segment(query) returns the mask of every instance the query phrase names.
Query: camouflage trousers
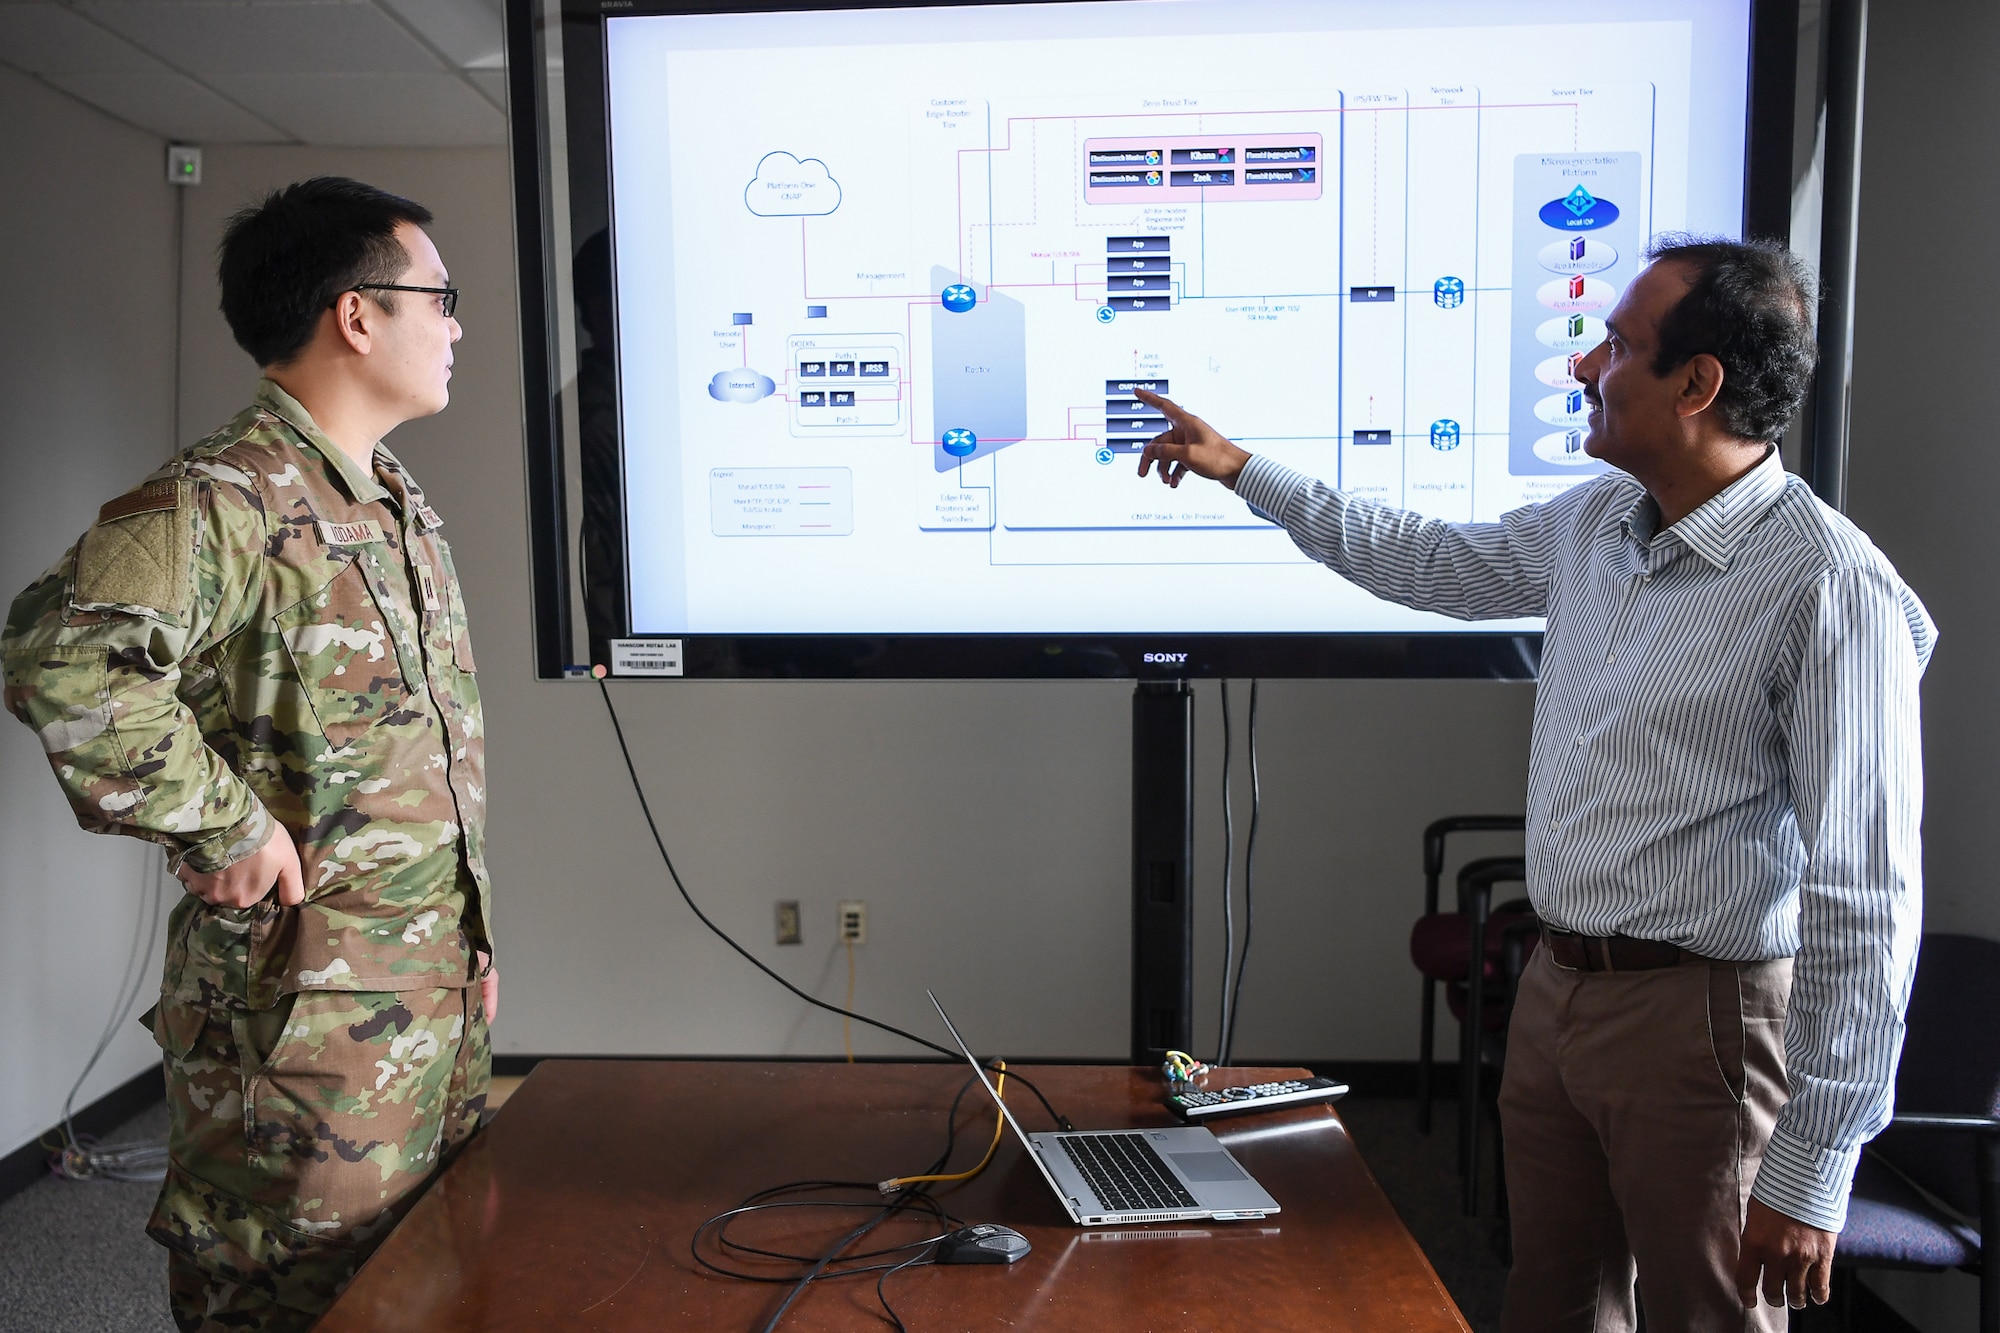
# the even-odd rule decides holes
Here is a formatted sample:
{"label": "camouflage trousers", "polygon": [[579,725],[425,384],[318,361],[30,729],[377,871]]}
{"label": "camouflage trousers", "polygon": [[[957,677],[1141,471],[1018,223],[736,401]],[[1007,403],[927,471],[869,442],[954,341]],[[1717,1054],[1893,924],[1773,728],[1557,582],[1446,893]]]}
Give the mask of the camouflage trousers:
{"label": "camouflage trousers", "polygon": [[490,1044],[477,986],[389,993],[318,991],[285,996],[267,1012],[164,1001],[152,1019],[165,1056],[171,1166],[147,1232],[169,1250],[170,1304],[181,1333],[267,1333],[309,1329],[454,1149],[476,1131],[490,1078]]}

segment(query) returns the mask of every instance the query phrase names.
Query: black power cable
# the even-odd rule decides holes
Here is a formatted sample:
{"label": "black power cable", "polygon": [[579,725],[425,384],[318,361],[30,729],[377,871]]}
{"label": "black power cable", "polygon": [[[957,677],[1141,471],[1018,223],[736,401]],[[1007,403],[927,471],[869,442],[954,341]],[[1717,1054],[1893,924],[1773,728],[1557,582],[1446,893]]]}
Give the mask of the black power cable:
{"label": "black power cable", "polygon": [[1228,678],[1220,680],[1220,702],[1222,722],[1222,807],[1225,838],[1222,894],[1223,924],[1222,976],[1220,990],[1216,1065],[1227,1064],[1226,1044],[1231,1025],[1231,971],[1235,944],[1233,886],[1234,839],[1233,834],[1233,805],[1230,776],[1232,737]]}
{"label": "black power cable", "polygon": [[761,1333],[772,1333],[785,1314],[807,1289],[848,1246],[860,1239],[900,1210],[900,1199],[879,1206],[874,1215],[844,1236],[822,1255],[810,1270],[796,1279],[796,1283],[762,1327]]}
{"label": "black power cable", "polygon": [[[805,1180],[769,1187],[750,1194],[736,1207],[710,1217],[699,1226],[691,1242],[690,1255],[700,1265],[718,1274],[743,1280],[774,1283],[794,1281],[795,1277],[752,1274],[724,1268],[702,1256],[699,1249],[702,1236],[715,1227],[717,1248],[796,1263],[814,1263],[815,1256],[772,1251],[730,1240],[727,1233],[730,1222],[739,1216],[765,1208],[804,1206],[881,1207],[878,1188],[872,1183],[857,1181]],[[967,1077],[947,1110],[945,1146],[935,1161],[921,1175],[941,1173],[955,1149],[957,1112],[976,1079]],[[867,1192],[871,1197],[865,1201],[773,1201],[777,1195],[844,1188]],[[956,1221],[925,1193],[928,1210],[942,1222]],[[851,1256],[856,1260],[877,1257],[909,1247],[903,1246]]]}
{"label": "black power cable", "polygon": [[[646,829],[652,830],[652,844],[660,850],[660,861],[666,862],[666,872],[674,881],[674,889],[680,890],[680,900],[688,906],[688,910],[723,943],[744,957],[744,961],[813,1007],[874,1027],[942,1055],[948,1055],[952,1061],[963,1061],[964,1053],[944,1047],[881,1021],[808,995],[766,967],[758,957],[731,939],[730,934],[708,918],[708,914],[700,909],[684,883],[680,883],[680,871],[674,870],[674,859],[666,854],[666,841],[660,837],[660,826],[652,817],[652,803],[646,800],[646,788],[638,779],[638,767],[632,766],[632,751],[624,738],[624,727],[618,723],[618,709],[612,705],[612,693],[604,688],[604,681],[598,678],[598,693],[604,697],[604,710],[612,716],[612,733],[618,734],[618,751],[626,763],[626,773],[632,777],[632,795],[638,798],[638,808],[646,820]],[[1058,1129],[1077,1129],[1068,1118],[1048,1104],[1048,1100],[1034,1084],[1008,1068],[1005,1075],[1032,1093]]]}
{"label": "black power cable", "polygon": [[[964,1058],[960,1051],[950,1049],[894,1026],[822,1000],[804,992],[764,964],[719,927],[699,907],[683,883],[665,845],[632,758],[620,720],[603,679],[597,680],[626,768],[648,828],[676,889],[698,920],[740,956],[792,994],[817,1008],[844,1016],[898,1036],[957,1061]],[[1056,1112],[1044,1094],[1030,1081],[1009,1068],[1006,1076],[1031,1091],[1060,1130],[1074,1129],[1067,1117]]]}
{"label": "black power cable", "polygon": [[[792,1289],[762,1327],[770,1333],[813,1281],[877,1272],[877,1297],[897,1333],[906,1333],[904,1324],[887,1299],[885,1284],[890,1275],[929,1261],[940,1236],[847,1256],[851,1261],[878,1258],[914,1248],[919,1253],[904,1261],[829,1270],[850,1246],[898,1213],[917,1208],[944,1224],[957,1221],[921,1186],[903,1188],[885,1202],[846,1200],[775,1200],[772,1195],[840,1188],[873,1189],[867,1182],[802,1181],[758,1191],[738,1206],[705,1220],[690,1241],[690,1254],[699,1265],[726,1277],[766,1283],[792,1283]],[[816,1258],[768,1250],[729,1240],[726,1232],[730,1220],[763,1208],[812,1207],[872,1207],[873,1215]],[[962,1054],[894,1026],[819,999],[799,989],[746,950],[702,911],[680,878],[654,816],[605,680],[597,681],[629,777],[653,841],[681,898],[701,923],[739,955],[792,994],[810,1004],[901,1037],[956,1060]],[[747,1273],[723,1267],[700,1254],[701,1239],[714,1227],[718,1249],[813,1265],[803,1274],[778,1276]],[[925,1176],[941,1172],[955,1145],[957,1109],[974,1080],[967,1079],[948,1110],[945,1149]],[[1030,1091],[1061,1130],[1072,1130],[1072,1122],[1056,1111],[1038,1087],[1009,1068],[1004,1074]]]}
{"label": "black power cable", "polygon": [[1251,680],[1247,730],[1248,759],[1251,778],[1251,810],[1246,849],[1244,885],[1244,927],[1240,951],[1237,957],[1233,986],[1228,1006],[1227,1028],[1222,1041],[1221,1063],[1227,1064],[1232,1059],[1236,1023],[1240,1013],[1240,993],[1249,954],[1254,923],[1254,860],[1259,820],[1261,791],[1257,752],[1258,679]]}
{"label": "black power cable", "polygon": [[[950,1230],[912,1242],[853,1254],[844,1252],[862,1236],[900,1211],[917,1210],[935,1219],[940,1226],[953,1229],[963,1224],[929,1193],[930,1182],[904,1188],[889,1200],[779,1200],[776,1195],[843,1188],[873,1192],[875,1187],[856,1181],[800,1181],[756,1191],[735,1208],[712,1216],[697,1227],[689,1251],[699,1265],[724,1276],[763,1283],[791,1285],[792,1289],[762,1327],[769,1333],[812,1282],[877,1273],[876,1293],[890,1322],[898,1330],[908,1331],[886,1296],[886,1278],[910,1267],[930,1262],[936,1245]],[[876,1214],[817,1256],[793,1254],[730,1240],[726,1231],[732,1221],[747,1214],[767,1209],[800,1207],[865,1208]],[[805,1272],[779,1275],[748,1273],[726,1267],[701,1255],[701,1239],[713,1228],[717,1249],[813,1266]],[[923,1175],[942,1172],[955,1150],[958,1112],[975,1079],[964,1080],[947,1111],[945,1146]],[[862,1264],[907,1250],[917,1250],[910,1258],[892,1263]],[[843,1257],[856,1266],[833,1268]]]}
{"label": "black power cable", "polygon": [[887,1298],[885,1285],[888,1278],[908,1267],[931,1262],[933,1253],[920,1253],[902,1263],[889,1268],[878,1275],[876,1287],[878,1300],[883,1307],[897,1333],[908,1333],[907,1328]]}
{"label": "black power cable", "polygon": [[696,903],[682,881],[666,847],[640,780],[619,718],[604,679],[597,682],[615,732],[622,756],[647,825],[674,885],[692,912],[709,930],[752,965],[800,999],[820,1009],[844,1016],[900,1037],[956,1060],[962,1058],[960,1053],[899,1028],[819,999],[798,988],[745,949],[710,919]]}

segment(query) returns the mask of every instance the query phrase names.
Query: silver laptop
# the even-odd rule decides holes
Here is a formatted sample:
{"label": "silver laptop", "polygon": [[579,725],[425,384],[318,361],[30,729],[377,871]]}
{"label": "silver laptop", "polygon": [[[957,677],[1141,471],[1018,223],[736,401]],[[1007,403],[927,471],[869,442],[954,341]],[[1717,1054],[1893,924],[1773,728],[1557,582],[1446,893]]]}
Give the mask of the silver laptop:
{"label": "silver laptop", "polygon": [[1246,1172],[1208,1129],[1202,1127],[1025,1133],[933,993],[926,990],[953,1039],[1075,1224],[1087,1226],[1132,1224],[1165,1221],[1259,1219],[1280,1212],[1280,1205]]}

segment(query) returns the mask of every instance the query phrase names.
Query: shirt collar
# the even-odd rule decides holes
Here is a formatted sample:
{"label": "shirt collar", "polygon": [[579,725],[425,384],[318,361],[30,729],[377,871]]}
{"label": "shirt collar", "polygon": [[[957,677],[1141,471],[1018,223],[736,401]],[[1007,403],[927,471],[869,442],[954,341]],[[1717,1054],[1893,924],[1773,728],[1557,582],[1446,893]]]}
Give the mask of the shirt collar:
{"label": "shirt collar", "polygon": [[1659,519],[1658,507],[1649,494],[1642,494],[1624,520],[1626,528],[1635,538],[1648,545],[1659,536],[1673,535],[1719,570],[1726,570],[1751,530],[1783,495],[1788,478],[1778,451],[1774,446],[1755,467],[1660,535],[1654,531]]}
{"label": "shirt collar", "polygon": [[357,502],[375,502],[389,497],[389,491],[320,429],[304,406],[271,379],[260,380],[255,397],[256,404],[277,416],[299,432],[307,444],[316,449],[337,472],[348,491]]}

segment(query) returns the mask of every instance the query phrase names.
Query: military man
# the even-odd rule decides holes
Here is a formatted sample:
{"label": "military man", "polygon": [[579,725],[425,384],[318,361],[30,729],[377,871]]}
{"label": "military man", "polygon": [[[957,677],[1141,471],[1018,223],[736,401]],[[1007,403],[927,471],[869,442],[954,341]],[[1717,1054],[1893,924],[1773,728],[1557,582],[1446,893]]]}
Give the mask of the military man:
{"label": "military man", "polygon": [[100,509],[95,525],[14,603],[0,645],[7,708],[36,731],[82,826],[160,842],[188,893],[173,914],[159,1004],[147,1018],[163,1051],[171,1120],[169,1173],[148,1231],[168,1249],[171,1308],[182,1331],[308,1328],[453,1149],[476,1130],[491,1067],[487,1028],[497,1002],[484,845],[483,729],[464,605],[439,516],[409,472],[379,441],[396,426],[447,405],[457,295],[426,232],[427,209],[351,180],[319,177],[278,191],[232,219],[219,254],[223,311],[237,340],[265,371],[249,409]]}

